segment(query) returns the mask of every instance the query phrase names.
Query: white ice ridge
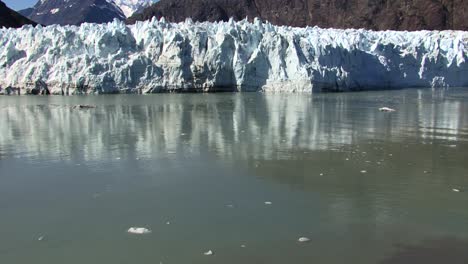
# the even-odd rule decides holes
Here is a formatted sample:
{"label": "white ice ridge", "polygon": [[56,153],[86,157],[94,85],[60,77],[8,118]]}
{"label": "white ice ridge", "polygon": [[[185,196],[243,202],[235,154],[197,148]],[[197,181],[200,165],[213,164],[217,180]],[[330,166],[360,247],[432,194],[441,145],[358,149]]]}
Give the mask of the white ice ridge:
{"label": "white ice ridge", "polygon": [[167,23],[163,18],[159,21],[154,19],[130,25],[117,21],[106,24],[84,24],[80,27],[72,26],[25,26],[20,29],[0,29],[0,87],[21,89],[23,93],[46,89],[55,94],[183,91],[281,91],[294,92],[368,90],[414,87],[468,87],[468,66],[467,61],[468,31],[425,31],[411,32],[323,29],[315,27],[299,28],[273,26],[256,19],[252,24],[245,20],[237,22],[194,23],[189,19],[182,23]]}

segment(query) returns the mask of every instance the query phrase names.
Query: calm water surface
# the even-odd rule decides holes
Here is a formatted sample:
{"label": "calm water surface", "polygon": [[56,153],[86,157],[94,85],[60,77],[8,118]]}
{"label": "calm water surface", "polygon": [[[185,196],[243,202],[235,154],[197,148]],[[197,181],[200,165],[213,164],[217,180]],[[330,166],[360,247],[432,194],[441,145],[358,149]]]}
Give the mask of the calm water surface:
{"label": "calm water surface", "polygon": [[[214,263],[230,264],[249,263],[317,263],[332,264],[436,263],[437,258],[451,261],[438,263],[468,263],[468,197],[468,89],[454,89],[445,91],[417,90],[310,95],[306,94],[184,94],[47,97],[0,97],[0,264],[17,264]],[[127,234],[126,230],[134,225],[152,229],[152,234],[140,236]],[[377,109],[382,106],[397,108],[396,113],[381,113]],[[97,105],[95,109],[81,110],[72,108],[78,104]],[[312,240],[308,243],[298,243],[297,239],[304,236]],[[207,250],[213,250],[214,256],[203,256]]]}

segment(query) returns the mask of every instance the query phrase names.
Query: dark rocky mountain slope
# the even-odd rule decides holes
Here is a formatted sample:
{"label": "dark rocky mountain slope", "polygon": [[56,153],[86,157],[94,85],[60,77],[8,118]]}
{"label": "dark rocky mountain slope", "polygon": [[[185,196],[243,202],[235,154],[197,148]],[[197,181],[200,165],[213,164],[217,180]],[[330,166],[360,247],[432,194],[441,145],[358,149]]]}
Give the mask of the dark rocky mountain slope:
{"label": "dark rocky mountain slope", "polygon": [[168,21],[179,22],[190,16],[194,21],[212,21],[221,20],[225,21],[232,17],[239,21],[247,16],[250,18],[257,17],[277,25],[304,26],[314,26],[340,28],[364,28],[378,30],[392,29],[397,30],[443,30],[447,29],[468,30],[468,0],[162,0],[129,19],[128,24],[140,20],[147,20],[154,16],[159,17],[164,16]]}
{"label": "dark rocky mountain slope", "polygon": [[104,0],[41,0],[32,8],[21,10],[20,13],[37,22],[46,25],[56,24],[65,25],[79,25],[85,22],[96,23],[104,23],[109,22],[116,18],[124,21],[126,18],[122,11],[115,3]]}
{"label": "dark rocky mountain slope", "polygon": [[22,26],[26,24],[29,24],[36,25],[36,23],[30,20],[16,12],[7,7],[6,4],[1,1],[0,2],[0,27],[12,27],[17,28]]}

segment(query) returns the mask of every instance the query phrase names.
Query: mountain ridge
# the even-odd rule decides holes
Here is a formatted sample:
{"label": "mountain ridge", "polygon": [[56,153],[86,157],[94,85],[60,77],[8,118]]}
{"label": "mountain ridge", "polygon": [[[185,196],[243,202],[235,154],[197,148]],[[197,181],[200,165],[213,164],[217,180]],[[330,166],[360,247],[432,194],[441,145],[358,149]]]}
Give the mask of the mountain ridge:
{"label": "mountain ridge", "polygon": [[36,23],[18,13],[11,9],[2,1],[0,1],[0,27],[10,27],[17,28],[22,26],[26,24],[29,24],[36,25]]}
{"label": "mountain ridge", "polygon": [[131,24],[137,21],[152,19],[153,15],[158,18],[163,17],[172,22],[180,22],[189,17],[196,21],[227,21],[231,17],[238,21],[248,16],[252,20],[255,16],[277,25],[294,26],[298,27],[315,26],[326,28],[362,28],[376,30],[444,30],[448,29],[463,30],[468,30],[468,0],[348,0],[218,0],[162,0],[145,9],[142,13],[132,16],[126,22]]}

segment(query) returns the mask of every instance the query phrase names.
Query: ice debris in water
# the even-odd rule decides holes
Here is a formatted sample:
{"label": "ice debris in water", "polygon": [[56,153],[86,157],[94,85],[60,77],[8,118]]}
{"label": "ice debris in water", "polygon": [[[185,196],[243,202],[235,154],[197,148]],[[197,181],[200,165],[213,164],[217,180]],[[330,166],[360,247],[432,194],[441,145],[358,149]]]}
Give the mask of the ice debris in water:
{"label": "ice debris in water", "polygon": [[148,234],[152,232],[151,230],[143,227],[133,227],[129,228],[127,232],[131,234]]}
{"label": "ice debris in water", "polygon": [[92,109],[96,108],[96,106],[90,105],[76,105],[72,108],[77,109],[81,109],[83,110],[88,109]]}
{"label": "ice debris in water", "polygon": [[247,20],[226,22],[194,22],[170,23],[154,19],[129,25],[119,21],[102,24],[85,23],[80,26],[24,26],[19,29],[0,28],[0,87],[13,87],[23,89],[22,94],[42,88],[54,94],[86,94],[93,93],[140,92],[144,93],[177,90],[216,91],[220,89],[232,91],[284,91],[297,92],[358,90],[367,87],[371,89],[381,89],[411,87],[468,87],[468,81],[468,64],[468,31],[375,31],[359,29],[324,29],[317,27],[300,28],[277,26],[261,22],[251,23]]}
{"label": "ice debris in water", "polygon": [[309,238],[305,237],[300,237],[298,240],[298,242],[305,243],[305,242],[309,242],[311,240]]}
{"label": "ice debris in water", "polygon": [[209,250],[210,251],[204,252],[205,257],[206,256],[210,256],[214,254],[213,251]]}
{"label": "ice debris in water", "polygon": [[380,110],[378,111],[385,112],[394,112],[397,110],[387,107],[382,107],[378,109]]}

